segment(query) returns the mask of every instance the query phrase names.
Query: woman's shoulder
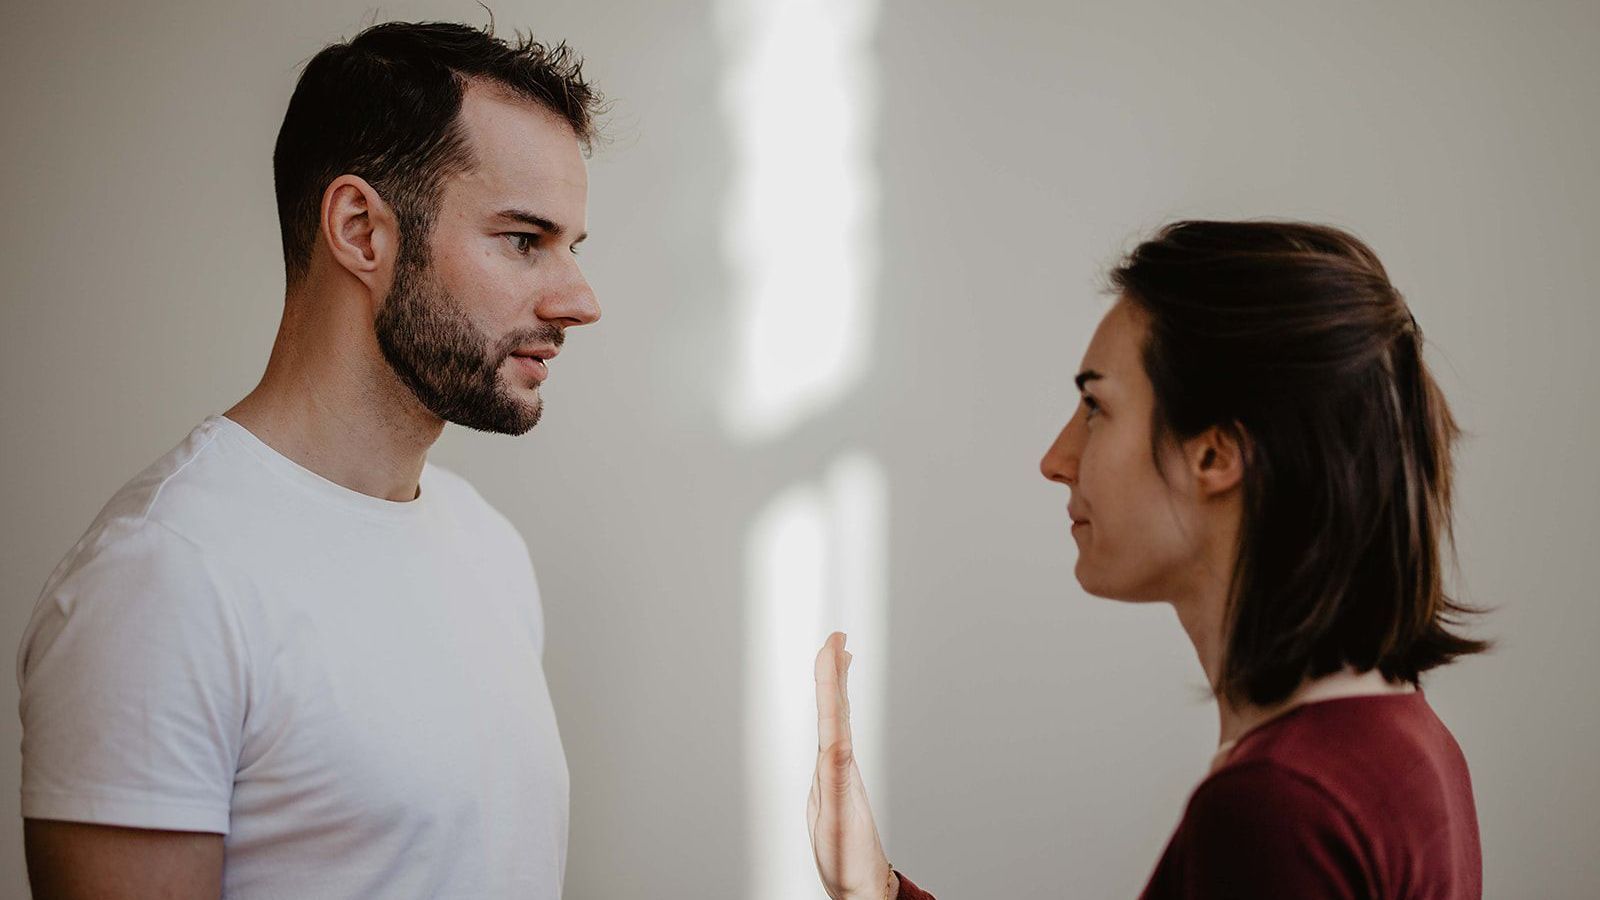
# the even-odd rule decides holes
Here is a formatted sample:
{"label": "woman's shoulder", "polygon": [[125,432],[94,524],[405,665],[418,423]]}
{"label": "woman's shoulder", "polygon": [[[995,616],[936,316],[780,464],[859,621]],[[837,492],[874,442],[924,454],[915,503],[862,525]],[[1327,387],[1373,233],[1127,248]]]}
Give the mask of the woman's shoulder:
{"label": "woman's shoulder", "polygon": [[1407,693],[1339,698],[1302,705],[1244,735],[1213,779],[1241,768],[1293,778],[1314,786],[1345,805],[1370,806],[1363,800],[1391,796],[1409,780],[1431,788],[1467,777],[1465,761],[1453,736],[1434,712],[1421,691]]}
{"label": "woman's shoulder", "polygon": [[1277,836],[1299,839],[1285,833],[1299,827],[1343,832],[1352,831],[1356,816],[1318,774],[1304,766],[1288,765],[1271,758],[1253,758],[1244,761],[1233,760],[1207,777],[1192,793],[1182,824],[1210,835],[1251,836],[1250,843]]}
{"label": "woman's shoulder", "polygon": [[[1376,784],[1368,753],[1411,726],[1396,723],[1419,719],[1418,698],[1410,694],[1338,699],[1303,705],[1245,734],[1225,761],[1196,788],[1151,887],[1181,883],[1226,887],[1218,896],[1284,896],[1371,897],[1382,880],[1379,846],[1387,842],[1375,833],[1374,802],[1383,789]],[[1171,891],[1152,890],[1147,896],[1171,896]]]}
{"label": "woman's shoulder", "polygon": [[1442,883],[1467,884],[1471,873],[1460,869],[1460,861],[1476,859],[1476,819],[1465,762],[1453,738],[1419,693],[1327,700],[1299,707],[1245,735],[1225,762],[1197,787],[1154,883],[1212,883],[1252,872],[1251,884],[1321,884],[1324,890],[1270,894],[1274,896],[1372,896],[1399,882],[1401,869],[1435,872]]}
{"label": "woman's shoulder", "polygon": [[1355,819],[1314,780],[1299,772],[1266,758],[1228,764],[1208,777],[1193,793],[1182,820],[1142,896],[1151,900],[1175,897],[1227,897],[1231,898],[1322,897],[1353,898],[1371,896],[1376,879],[1371,856]]}
{"label": "woman's shoulder", "polygon": [[1421,691],[1407,693],[1339,698],[1300,706],[1244,735],[1226,761],[1195,790],[1187,816],[1203,828],[1207,821],[1229,820],[1244,828],[1257,821],[1263,831],[1286,826],[1303,840],[1311,836],[1348,844],[1353,851],[1385,857],[1406,854],[1428,835],[1453,834],[1465,844],[1476,844],[1476,818],[1470,778],[1462,751]]}

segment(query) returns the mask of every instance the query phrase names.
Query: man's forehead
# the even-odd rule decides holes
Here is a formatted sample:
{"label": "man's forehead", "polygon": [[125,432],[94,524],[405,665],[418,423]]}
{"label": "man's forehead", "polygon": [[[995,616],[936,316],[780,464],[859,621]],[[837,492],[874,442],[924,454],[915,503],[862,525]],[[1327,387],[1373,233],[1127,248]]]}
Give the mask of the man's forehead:
{"label": "man's forehead", "polygon": [[534,101],[515,95],[507,88],[491,86],[476,81],[469,84],[464,95],[461,116],[463,131],[483,180],[505,188],[528,185],[559,192],[587,191],[587,168],[578,139],[571,125],[559,114]]}

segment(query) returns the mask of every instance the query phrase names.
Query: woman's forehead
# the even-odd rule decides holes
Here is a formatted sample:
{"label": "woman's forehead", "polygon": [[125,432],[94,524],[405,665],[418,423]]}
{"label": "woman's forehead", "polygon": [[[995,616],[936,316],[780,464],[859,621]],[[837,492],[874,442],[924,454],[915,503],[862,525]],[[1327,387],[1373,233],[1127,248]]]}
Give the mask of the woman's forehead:
{"label": "woman's forehead", "polygon": [[1141,353],[1146,326],[1145,315],[1136,305],[1124,298],[1119,300],[1103,317],[1096,329],[1084,354],[1081,370],[1095,372],[1107,381],[1130,380],[1132,376],[1142,372]]}

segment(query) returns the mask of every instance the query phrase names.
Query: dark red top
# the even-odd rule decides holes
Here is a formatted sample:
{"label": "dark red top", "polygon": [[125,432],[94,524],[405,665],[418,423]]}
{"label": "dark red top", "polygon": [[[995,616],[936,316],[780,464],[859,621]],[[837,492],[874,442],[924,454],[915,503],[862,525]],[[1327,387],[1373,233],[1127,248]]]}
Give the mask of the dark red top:
{"label": "dark red top", "polygon": [[[1389,898],[1410,900],[1481,899],[1481,859],[1475,806],[1466,762],[1458,746],[1420,692],[1406,694],[1336,699],[1300,706],[1244,735],[1220,769],[1201,782],[1142,896],[1144,900],[1252,900],[1256,898]],[[934,900],[902,876],[901,900]]]}

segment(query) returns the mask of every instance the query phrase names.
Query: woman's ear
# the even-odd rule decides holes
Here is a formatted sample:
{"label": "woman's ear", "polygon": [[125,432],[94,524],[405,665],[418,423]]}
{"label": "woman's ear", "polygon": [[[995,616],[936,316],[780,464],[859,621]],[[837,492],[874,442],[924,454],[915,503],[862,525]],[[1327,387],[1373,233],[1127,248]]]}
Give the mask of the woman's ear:
{"label": "woman's ear", "polygon": [[1236,424],[1225,426],[1213,426],[1186,442],[1185,457],[1196,486],[1202,497],[1213,497],[1235,490],[1242,482],[1248,449],[1243,430]]}
{"label": "woman's ear", "polygon": [[391,279],[398,245],[398,224],[391,208],[363,178],[347,174],[333,180],[323,194],[319,236],[337,265],[365,284],[374,297],[385,296]]}

